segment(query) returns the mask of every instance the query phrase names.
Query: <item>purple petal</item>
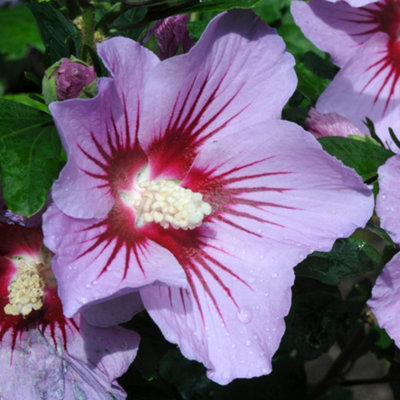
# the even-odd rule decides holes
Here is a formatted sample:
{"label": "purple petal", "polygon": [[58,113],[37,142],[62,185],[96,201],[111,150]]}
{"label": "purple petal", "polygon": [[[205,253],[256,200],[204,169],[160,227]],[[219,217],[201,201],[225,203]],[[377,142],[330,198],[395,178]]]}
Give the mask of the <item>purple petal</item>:
{"label": "purple petal", "polygon": [[109,119],[110,113],[110,99],[115,102],[117,97],[113,84],[108,80],[99,80],[99,95],[93,99],[74,99],[61,102],[51,103],[49,107],[51,111],[68,157],[68,163],[53,186],[52,195],[54,202],[68,215],[84,218],[103,217],[111,208],[114,202],[109,186],[101,186],[102,181],[95,177],[105,175],[104,166],[107,160],[102,160],[103,164],[91,161],[91,156],[100,153],[96,146],[96,142],[107,141],[107,128],[113,125]]}
{"label": "purple petal", "polygon": [[140,123],[139,118],[141,105],[139,99],[141,95],[145,75],[158,61],[155,55],[131,40],[124,38],[114,38],[100,44],[98,50],[114,79],[101,79],[98,84],[98,96],[93,99],[77,99],[61,102],[51,103],[50,108],[68,156],[68,162],[52,190],[53,199],[59,208],[68,215],[79,218],[103,218],[110,210],[114,202],[114,198],[121,188],[130,185],[131,169],[142,167],[144,155],[137,145],[136,138]]}
{"label": "purple petal", "polygon": [[[130,215],[120,214],[114,208],[106,219],[74,219],[64,214],[55,206],[51,206],[44,215],[44,242],[49,249],[56,253],[53,259],[53,269],[58,282],[59,296],[62,301],[65,315],[70,317],[74,315],[89,303],[98,303],[105,300],[107,301],[130,292],[134,289],[158,281],[171,285],[183,287],[187,285],[185,274],[178,262],[170,252],[146,237],[137,232],[129,219]],[[110,321],[114,321],[119,316],[125,319],[126,313],[122,311],[119,315],[110,315]],[[112,219],[117,213],[119,218]]]}
{"label": "purple petal", "polygon": [[397,346],[400,347],[400,326],[398,318],[400,306],[400,254],[396,254],[390,262],[385,266],[383,271],[378,278],[372,291],[372,297],[367,303],[373,313],[377,319],[379,325],[386,330],[389,336],[393,338]]}
{"label": "purple petal", "polygon": [[219,15],[211,21],[198,43],[186,54],[171,58],[164,61],[151,71],[145,93],[144,120],[138,139],[149,157],[153,176],[163,175],[172,178],[182,179],[203,142],[219,134],[222,130],[245,129],[251,120],[252,124],[270,118],[278,118],[285,103],[292,94],[296,84],[296,79],[293,68],[294,62],[293,57],[286,52],[283,40],[250,11],[236,10]]}
{"label": "purple petal", "polygon": [[78,317],[75,321],[80,330],[68,327],[66,331],[67,339],[67,348],[63,346],[64,341],[61,330],[51,333],[49,327],[42,331],[33,327],[22,333],[15,343],[15,348],[11,351],[11,344],[13,340],[11,332],[7,332],[0,342],[0,397],[7,399],[26,399],[39,400],[43,398],[73,400],[80,398],[107,400],[113,395],[118,398],[126,398],[126,395],[115,379],[124,373],[136,355],[138,343],[138,338],[137,334],[119,327],[109,328],[97,328],[91,327]]}
{"label": "purple petal", "polygon": [[[353,7],[362,7],[372,3],[378,2],[380,0],[343,0],[344,1],[345,1]],[[335,3],[343,1],[341,0],[327,0],[328,1],[332,3]]]}
{"label": "purple petal", "polygon": [[128,321],[132,318],[133,315],[143,310],[144,308],[139,292],[133,292],[110,300],[95,304],[84,310],[82,313],[84,317],[91,325],[95,326],[104,327],[111,326]]}
{"label": "purple petal", "polygon": [[347,119],[336,113],[332,113],[322,114],[317,110],[311,107],[308,117],[305,122],[308,131],[309,131],[317,138],[328,136],[336,136],[347,137],[351,135],[355,135],[363,137],[366,135],[361,131],[351,122]]}
{"label": "purple petal", "polygon": [[380,219],[381,225],[391,236],[395,243],[400,244],[400,192],[399,188],[400,172],[400,156],[397,155],[387,160],[385,164],[379,168],[378,172],[379,176],[379,191],[376,204],[376,212]]}
{"label": "purple petal", "polygon": [[368,116],[374,123],[376,131],[384,143],[396,150],[398,149],[390,137],[388,129],[390,126],[395,133],[400,132],[400,120],[398,111],[400,102],[400,70],[397,65],[397,45],[393,44],[387,34],[378,33],[357,50],[356,55],[343,67],[320,97],[316,106],[317,110],[323,113],[335,112],[347,118],[362,130],[365,126],[362,121]]}
{"label": "purple petal", "polygon": [[361,9],[357,9],[346,3],[341,1],[333,4],[324,0],[312,0],[308,3],[301,1],[293,1],[291,7],[292,14],[296,23],[301,29],[305,36],[313,42],[320,49],[330,54],[334,63],[341,67],[354,55],[360,45],[364,43],[379,30],[379,24],[374,19],[371,10],[380,10],[379,6],[374,4]]}
{"label": "purple petal", "polygon": [[[231,135],[223,135],[203,147],[186,179],[182,183],[192,190],[201,192],[214,209],[210,217],[229,224],[246,228],[252,233],[278,240],[285,243],[306,246],[310,252],[318,249],[322,251],[329,250],[337,237],[348,237],[357,227],[364,226],[372,214],[373,206],[372,192],[355,172],[324,152],[316,140],[297,125],[283,121],[269,121],[267,125],[261,124]],[[230,147],[229,153],[223,150]]]}
{"label": "purple petal", "polygon": [[120,37],[115,37],[98,44],[97,49],[99,55],[109,71],[111,77],[115,80],[119,93],[122,93],[122,97],[129,110],[129,121],[131,126],[134,127],[136,123],[140,123],[136,119],[136,114],[140,112],[142,89],[149,72],[159,63],[157,56],[149,50],[128,38]]}
{"label": "purple petal", "polygon": [[323,151],[315,139],[296,125],[281,121],[270,121],[235,133],[220,134],[218,138],[204,145],[182,185],[202,194],[205,200],[211,204],[213,211],[189,241],[191,250],[179,236],[171,234],[168,242],[159,237],[159,243],[170,249],[180,262],[186,273],[191,290],[156,287],[149,287],[140,291],[145,306],[168,340],[178,343],[185,356],[203,362],[209,370],[209,377],[223,385],[238,377],[250,377],[270,373],[271,359],[278,346],[284,330],[284,317],[290,308],[290,288],[294,280],[293,267],[314,250],[329,250],[336,238],[348,236],[358,227],[365,225],[373,211],[373,195],[357,174]]}

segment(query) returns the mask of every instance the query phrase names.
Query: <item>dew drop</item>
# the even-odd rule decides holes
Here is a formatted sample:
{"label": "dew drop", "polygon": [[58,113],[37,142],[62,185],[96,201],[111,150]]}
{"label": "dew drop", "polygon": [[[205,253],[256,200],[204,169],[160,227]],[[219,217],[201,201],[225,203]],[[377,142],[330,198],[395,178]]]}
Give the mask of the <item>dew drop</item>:
{"label": "dew drop", "polygon": [[268,374],[268,369],[267,368],[263,368],[262,371],[263,374]]}
{"label": "dew drop", "polygon": [[251,310],[245,307],[244,307],[239,310],[241,311],[237,313],[237,315],[238,319],[243,323],[247,324],[248,323],[252,320],[253,315]]}
{"label": "dew drop", "polygon": [[247,340],[246,343],[247,346],[250,346],[252,342],[249,340]]}
{"label": "dew drop", "polygon": [[223,379],[228,380],[230,379],[230,373],[226,372],[223,374]]}
{"label": "dew drop", "polygon": [[271,274],[272,278],[276,278],[278,275],[278,274],[274,272],[274,273]]}
{"label": "dew drop", "polygon": [[254,277],[250,277],[248,280],[249,283],[252,284],[255,282],[255,278]]}
{"label": "dew drop", "polygon": [[235,349],[237,347],[235,346],[237,345],[233,344],[231,345],[232,349]]}

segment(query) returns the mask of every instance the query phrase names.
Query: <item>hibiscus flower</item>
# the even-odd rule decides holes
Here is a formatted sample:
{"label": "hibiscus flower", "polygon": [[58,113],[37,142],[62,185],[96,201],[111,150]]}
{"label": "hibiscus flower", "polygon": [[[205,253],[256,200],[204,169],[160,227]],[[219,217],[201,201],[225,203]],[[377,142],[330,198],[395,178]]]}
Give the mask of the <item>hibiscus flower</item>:
{"label": "hibiscus flower", "polygon": [[[400,347],[400,327],[398,317],[400,306],[400,255],[398,252],[384,268],[383,271],[379,276],[372,291],[372,296],[368,303],[380,326],[385,329],[390,336],[394,339],[397,346]],[[380,217],[381,225],[390,235],[396,244],[400,245],[400,211],[399,207],[400,201],[399,181],[400,175],[400,155],[393,156],[382,166],[378,169],[379,177],[379,186],[380,190],[377,198],[376,213]]]}
{"label": "hibiscus flower", "polygon": [[139,337],[134,333],[119,327],[99,328],[91,326],[79,315],[69,319],[63,315],[61,303],[57,295],[57,284],[51,270],[51,256],[49,251],[42,246],[42,234],[40,228],[28,228],[16,225],[0,223],[0,370],[0,398],[5,400],[24,399],[68,399],[86,398],[107,400],[127,398],[126,395],[115,379],[123,374],[136,355]]}
{"label": "hibiscus flower", "polygon": [[[44,216],[45,243],[55,253],[54,268],[66,314],[70,316],[96,302],[128,295],[133,290],[139,290],[145,307],[170,342],[178,343],[184,356],[205,363],[210,378],[224,385],[237,377],[251,377],[269,373],[273,356],[284,332],[284,316],[288,313],[294,276],[293,267],[314,250],[328,251],[336,238],[348,236],[358,227],[364,225],[372,213],[373,201],[370,191],[353,171],[325,153],[314,138],[295,124],[279,120],[282,108],[295,89],[294,58],[286,52],[282,39],[251,12],[237,10],[221,14],[211,22],[198,43],[186,54],[159,61],[154,54],[127,38],[114,38],[100,44],[97,51],[110,72],[110,77],[99,80],[99,96],[89,100],[70,100],[50,106],[68,155],[68,162],[51,192],[55,203]],[[122,299],[113,314],[125,313],[132,305]],[[104,324],[111,317],[103,313]]]}
{"label": "hibiscus flower", "polygon": [[367,116],[374,122],[377,133],[384,143],[395,150],[397,149],[390,136],[388,128],[391,127],[395,133],[400,132],[399,104],[400,100],[400,42],[398,38],[400,23],[400,3],[396,0],[381,0],[368,5],[371,1],[357,2],[360,7],[355,8],[343,1],[333,3],[323,0],[311,0],[310,2],[294,1],[291,7],[293,17],[304,33],[316,46],[330,54],[334,63],[342,68],[319,98],[316,105],[317,110],[323,113],[335,112],[349,119],[361,129],[365,130],[364,120]]}

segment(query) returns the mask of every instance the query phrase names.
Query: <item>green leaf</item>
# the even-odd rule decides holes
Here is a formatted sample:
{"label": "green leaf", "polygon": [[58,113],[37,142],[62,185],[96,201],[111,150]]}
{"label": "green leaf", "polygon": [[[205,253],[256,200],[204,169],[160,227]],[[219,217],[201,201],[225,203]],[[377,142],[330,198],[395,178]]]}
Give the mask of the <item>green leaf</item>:
{"label": "green leaf", "polygon": [[340,160],[346,165],[355,169],[365,182],[377,176],[377,170],[381,165],[385,163],[387,159],[395,154],[390,151],[378,145],[368,137],[364,138],[355,138],[335,137],[324,137],[319,139],[320,144],[322,145],[323,149]]}
{"label": "green leaf", "polygon": [[37,109],[44,112],[49,113],[49,109],[48,109],[47,105],[35,98],[40,96],[37,94],[33,95],[26,93],[20,93],[18,94],[9,94],[2,96],[3,99],[12,101],[26,105]]}
{"label": "green leaf", "polygon": [[73,54],[79,58],[80,56],[80,37],[77,28],[65,18],[63,14],[49,3],[45,2],[38,3],[37,1],[33,0],[29,2],[29,7],[36,20],[39,27],[39,30],[46,48],[47,55],[49,59],[49,66],[64,57],[68,57]]}
{"label": "green leaf", "polygon": [[44,46],[34,19],[28,8],[24,3],[15,7],[5,8],[0,8],[0,53],[5,53],[8,59],[15,59],[24,57],[30,44],[35,47],[40,51],[44,51]]}
{"label": "green leaf", "polygon": [[296,267],[296,276],[305,277],[315,279],[329,285],[337,285],[341,278],[356,276],[379,267],[381,261],[381,257],[378,251],[366,242],[358,238],[353,237],[346,239],[340,239],[336,241],[331,251],[327,253],[319,252],[314,252],[305,260]]}
{"label": "green leaf", "polygon": [[324,53],[314,46],[302,33],[299,27],[295,24],[290,12],[288,12],[282,17],[281,25],[278,29],[278,33],[282,36],[286,44],[288,51],[292,54],[299,60],[306,52],[310,51],[323,57],[324,57]]}
{"label": "green leaf", "polygon": [[328,85],[330,81],[327,79],[323,79],[319,77],[307,68],[303,62],[297,62],[295,68],[295,70],[298,77],[298,85],[297,90],[314,103],[315,103],[318,98]]}
{"label": "green leaf", "polygon": [[262,0],[256,4],[253,10],[258,15],[265,21],[269,24],[275,23],[281,18],[283,13],[283,9],[290,5],[290,0],[277,0],[273,1],[269,0]]}
{"label": "green leaf", "polygon": [[46,202],[48,197],[48,192],[60,169],[61,144],[55,127],[50,116],[34,108],[8,100],[0,99],[0,159],[2,194],[7,207],[17,214],[31,216],[40,210]]}

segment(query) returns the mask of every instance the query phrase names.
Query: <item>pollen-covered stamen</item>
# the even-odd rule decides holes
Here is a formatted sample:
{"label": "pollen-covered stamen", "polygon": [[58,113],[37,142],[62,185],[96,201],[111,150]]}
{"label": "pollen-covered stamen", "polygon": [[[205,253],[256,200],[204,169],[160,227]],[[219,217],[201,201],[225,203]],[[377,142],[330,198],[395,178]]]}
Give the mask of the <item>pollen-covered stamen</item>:
{"label": "pollen-covered stamen", "polygon": [[46,286],[50,287],[55,285],[56,282],[50,266],[50,256],[47,250],[42,251],[42,257],[38,260],[25,256],[17,256],[12,258],[17,268],[17,272],[8,287],[9,297],[9,302],[4,308],[5,313],[11,315],[21,315],[25,317],[30,314],[33,310],[38,310],[42,308],[43,304],[44,291]]}
{"label": "pollen-covered stamen", "polygon": [[[171,226],[176,229],[193,229],[200,226],[205,216],[210,215],[212,210],[210,204],[204,201],[201,193],[194,192],[189,189],[182,187],[173,180],[163,179],[151,181],[142,181],[136,185],[137,191],[132,197],[130,202],[136,213],[136,225],[141,226],[150,222],[154,222],[159,223],[162,227],[167,229]],[[123,197],[127,200],[127,195]]]}

